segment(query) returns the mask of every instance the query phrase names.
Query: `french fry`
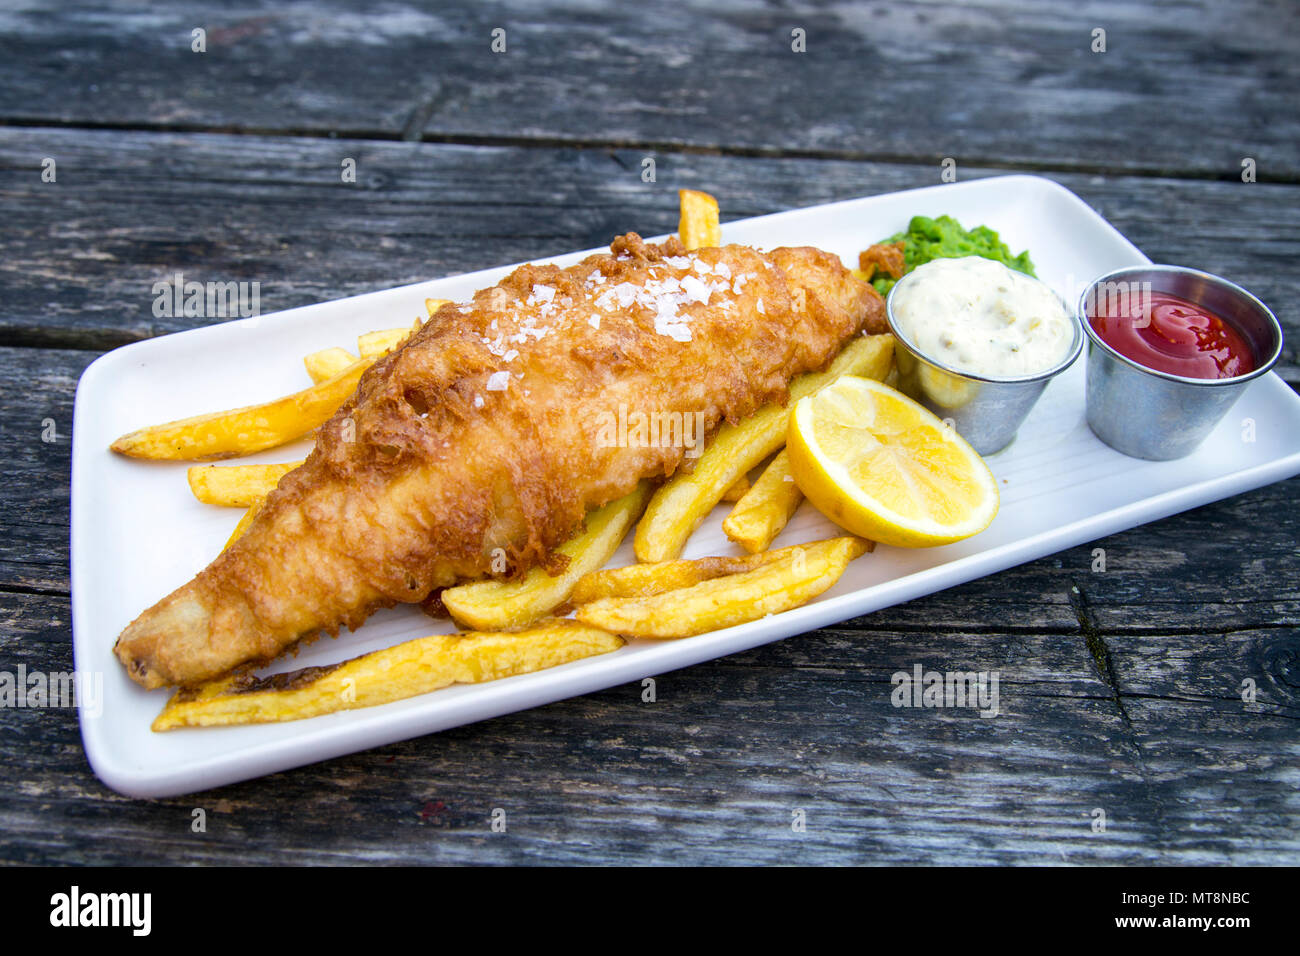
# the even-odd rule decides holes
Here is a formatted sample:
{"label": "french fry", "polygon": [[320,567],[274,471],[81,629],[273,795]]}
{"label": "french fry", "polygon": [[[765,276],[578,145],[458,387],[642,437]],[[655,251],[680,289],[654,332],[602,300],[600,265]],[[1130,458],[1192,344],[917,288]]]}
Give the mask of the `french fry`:
{"label": "french fry", "polygon": [[412,327],[380,330],[365,333],[358,337],[358,351],[360,356],[364,358],[377,358],[400,347],[405,340],[415,331],[420,328],[421,323],[417,320]]}
{"label": "french fry", "polygon": [[241,456],[285,444],[302,437],[325,422],[356,389],[361,375],[374,361],[363,357],[333,378],[296,393],[267,403],[197,416],[139,430],[120,437],[110,446],[113,451],[130,457],[171,461],[201,461]]}
{"label": "french fry", "polygon": [[337,375],[358,359],[343,348],[333,347],[311,353],[304,357],[304,364],[309,375],[314,383],[319,384]]}
{"label": "french fry", "polygon": [[646,597],[691,586],[718,577],[750,571],[793,553],[793,547],[738,556],[713,556],[688,560],[677,560],[646,564],[637,564],[589,573],[579,580],[568,600],[576,606],[607,598]]}
{"label": "french fry", "polygon": [[662,639],[687,637],[740,624],[797,607],[833,586],[851,561],[868,550],[868,543],[853,537],[839,537],[792,548],[779,559],[747,572],[714,578],[692,586],[647,597],[607,598],[579,606],[575,614],[579,621],[623,636]]}
{"label": "french fry", "polygon": [[[398,347],[414,331],[422,325],[418,320],[411,329],[397,328],[373,331],[357,337],[360,357],[376,358]],[[358,356],[353,356],[344,349],[336,347],[317,351],[306,356],[304,360],[309,374],[316,383],[331,377],[356,360]],[[430,318],[442,307],[452,301],[446,299],[425,298],[425,307]]]}
{"label": "french fry", "polygon": [[747,475],[742,475],[723,494],[722,500],[728,502],[737,502],[747,494],[751,488],[751,484]]}
{"label": "french fry", "polygon": [[[696,461],[692,472],[675,476],[657,490],[636,530],[635,551],[640,562],[660,562],[678,557],[688,538],[736,480],[784,445],[789,409],[776,403],[765,406],[749,418],[734,425],[724,423]],[[790,384],[790,403],[813,393],[846,373],[880,379],[887,373],[892,362],[894,339],[889,333],[856,338],[838,354],[826,372],[802,374]]]}
{"label": "french fry", "polygon": [[245,513],[237,524],[222,550],[228,549],[231,545],[243,535],[265,503],[266,498],[261,498],[249,506]]}
{"label": "french fry", "polygon": [[220,679],[191,690],[178,690],[152,724],[154,732],[189,726],[211,726],[289,721],[405,699],[457,683],[477,683],[535,671],[614,650],[625,644],[621,638],[571,620],[555,620],[526,631],[507,633],[475,633],[431,636],[412,640],[332,666],[309,668],[261,679],[249,674]]}
{"label": "french fry", "polygon": [[742,497],[722,524],[723,530],[730,539],[740,544],[751,554],[764,551],[782,530],[803,500],[803,494],[795,483],[790,470],[788,454],[783,448],[763,472],[746,495]]}
{"label": "french fry", "polygon": [[706,247],[716,247],[721,245],[721,235],[718,202],[711,194],[693,190],[679,190],[679,236],[686,249],[691,250]]}
{"label": "french fry", "polygon": [[280,464],[266,464],[223,466],[202,465],[190,467],[187,472],[188,481],[192,492],[198,501],[209,504],[232,507],[249,507],[265,497],[278,483],[281,477],[302,464],[302,460]]}
{"label": "french fry", "polygon": [[459,624],[479,630],[492,630],[522,627],[547,614],[565,602],[579,579],[604,565],[615,552],[641,513],[649,496],[649,484],[643,481],[633,492],[598,509],[587,516],[585,531],[559,548],[559,552],[570,557],[568,567],[560,575],[550,576],[544,568],[533,568],[520,579],[512,581],[484,580],[446,589],[441,594],[442,603]]}

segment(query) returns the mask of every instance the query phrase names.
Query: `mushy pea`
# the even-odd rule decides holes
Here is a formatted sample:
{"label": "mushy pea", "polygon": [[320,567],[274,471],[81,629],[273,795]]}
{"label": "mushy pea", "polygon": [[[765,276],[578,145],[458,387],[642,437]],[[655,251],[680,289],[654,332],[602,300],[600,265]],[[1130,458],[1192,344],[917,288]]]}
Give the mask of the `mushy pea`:
{"label": "mushy pea", "polygon": [[[907,230],[881,241],[880,245],[903,242],[904,273],[909,272],[918,266],[939,258],[955,258],[978,256],[998,262],[1021,273],[1034,277],[1035,272],[1028,250],[1014,257],[1009,247],[1000,240],[998,233],[982,225],[970,230],[965,230],[957,220],[945,215],[934,219],[924,216],[913,216]],[[897,280],[889,275],[871,277],[872,284],[882,296],[886,295]]]}

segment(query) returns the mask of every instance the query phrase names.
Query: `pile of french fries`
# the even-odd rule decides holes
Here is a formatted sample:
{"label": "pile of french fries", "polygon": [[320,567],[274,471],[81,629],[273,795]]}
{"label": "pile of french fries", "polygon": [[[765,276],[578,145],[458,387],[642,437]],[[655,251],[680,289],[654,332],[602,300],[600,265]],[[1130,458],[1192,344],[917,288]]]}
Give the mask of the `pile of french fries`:
{"label": "pile of french fries", "polygon": [[[803,605],[835,584],[851,561],[874,548],[872,541],[841,537],[769,551],[802,500],[784,450],[789,409],[773,403],[736,425],[722,424],[688,474],[682,472],[655,488],[644,480],[633,492],[588,514],[583,531],[559,549],[570,560],[560,575],[536,567],[517,580],[479,580],[443,590],[440,601],[464,632],[412,640],[329,667],[314,667],[262,679],[239,673],[175,693],[153,725],[153,730],[291,720],[400,700],[455,683],[471,683],[526,673],[617,649],[627,639],[679,639],[733,626]],[[191,418],[130,433],[114,442],[112,449],[128,456],[164,461],[220,459],[250,454],[301,439],[325,422],[354,391],[363,372],[381,356],[400,347],[421,322],[410,328],[385,329],[360,335],[356,355],[341,348],[326,348],[303,358],[313,386],[277,401]],[[189,487],[201,503],[246,509],[226,547],[243,533],[278,482],[301,463],[190,467]],[[857,338],[844,348],[825,372],[801,375],[790,386],[791,401],[818,391],[843,374],[885,379],[893,365],[893,338],[887,334]],[[688,250],[721,245],[718,203],[706,193],[682,190],[679,235]],[[720,502],[735,502],[722,528],[747,554],[680,560],[690,536]],[[602,571],[634,526],[635,565]],[[430,318],[446,300],[426,299]]]}

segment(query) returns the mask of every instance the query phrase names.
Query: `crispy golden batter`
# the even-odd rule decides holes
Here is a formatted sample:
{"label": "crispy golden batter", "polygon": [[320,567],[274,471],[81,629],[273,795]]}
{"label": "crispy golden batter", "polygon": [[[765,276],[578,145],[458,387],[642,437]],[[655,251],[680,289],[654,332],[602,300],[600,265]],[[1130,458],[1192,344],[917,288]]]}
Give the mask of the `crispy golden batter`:
{"label": "crispy golden batter", "polygon": [[121,635],[114,650],[134,680],[147,687],[195,683],[245,664],[266,662],[300,639],[359,625],[378,607],[425,601],[433,590],[507,569],[515,575],[539,564],[558,572],[564,562],[554,550],[577,531],[587,511],[627,494],[645,477],[670,475],[684,459],[687,441],[646,443],[644,434],[610,429],[610,421],[634,413],[701,425],[706,434],[724,419],[735,422],[769,401],[784,401],[791,377],[826,365],[852,335],[884,329],[883,302],[869,286],[851,277],[836,257],[812,248],[777,249],[765,255],[740,245],[686,252],[675,239],[655,247],[628,233],[602,253],[565,270],[549,265],[526,265],[467,304],[445,304],[402,348],[378,361],[363,377],[355,394],[319,431],[316,448],[302,466],[285,476],[245,533],[200,574],[136,619]]}
{"label": "crispy golden batter", "polygon": [[900,241],[894,243],[876,244],[859,253],[859,268],[870,280],[880,276],[895,279],[901,278],[906,270],[904,255],[904,243]]}

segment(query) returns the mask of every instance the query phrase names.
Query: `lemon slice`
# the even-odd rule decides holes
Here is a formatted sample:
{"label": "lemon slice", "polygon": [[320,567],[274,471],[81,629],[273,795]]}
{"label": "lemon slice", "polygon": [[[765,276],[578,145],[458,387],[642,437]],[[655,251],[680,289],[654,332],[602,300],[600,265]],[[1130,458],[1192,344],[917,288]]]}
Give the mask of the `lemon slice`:
{"label": "lemon slice", "polygon": [[825,514],[848,531],[887,544],[909,548],[950,544],[986,529],[998,511],[999,497],[995,479],[983,460],[957,432],[919,404],[882,382],[846,375],[820,391],[797,402],[791,413],[787,443],[792,474],[800,490]]}

